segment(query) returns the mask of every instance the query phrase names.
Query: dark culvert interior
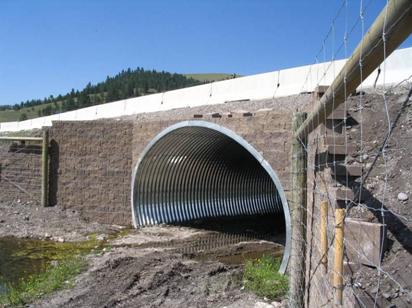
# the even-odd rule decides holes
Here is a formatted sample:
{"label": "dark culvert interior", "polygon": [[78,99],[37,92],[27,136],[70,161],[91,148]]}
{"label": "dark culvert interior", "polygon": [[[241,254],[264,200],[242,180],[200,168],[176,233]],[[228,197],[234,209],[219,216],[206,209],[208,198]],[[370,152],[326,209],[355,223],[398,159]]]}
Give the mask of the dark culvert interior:
{"label": "dark culvert interior", "polygon": [[[270,175],[257,159],[242,145],[243,139],[235,140],[221,131],[207,127],[185,126],[167,132],[150,145],[142,157],[136,170],[133,195],[134,217],[136,226],[144,226],[163,223],[168,224],[189,226],[214,232],[216,239],[206,239],[209,246],[232,244],[237,241],[265,240],[285,245],[285,222],[282,202],[276,186]],[[206,249],[204,239],[198,239],[202,246],[197,248]]]}

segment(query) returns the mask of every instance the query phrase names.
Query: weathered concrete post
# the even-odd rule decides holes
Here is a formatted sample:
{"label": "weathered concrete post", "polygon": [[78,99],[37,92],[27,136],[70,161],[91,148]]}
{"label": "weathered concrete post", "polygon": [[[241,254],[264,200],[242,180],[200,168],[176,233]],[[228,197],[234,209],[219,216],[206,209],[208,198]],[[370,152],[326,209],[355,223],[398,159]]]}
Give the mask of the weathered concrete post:
{"label": "weathered concrete post", "polygon": [[44,207],[48,206],[48,163],[49,165],[48,153],[49,137],[47,128],[43,130],[42,151],[42,164],[41,175],[42,179],[41,192],[41,203]]}
{"label": "weathered concrete post", "polygon": [[[303,138],[295,138],[292,144],[292,205],[291,210],[292,232],[292,239],[291,256],[289,264],[290,285],[289,294],[289,307],[304,307],[305,283],[305,267],[306,245],[306,205],[307,159],[306,148],[307,137]],[[305,120],[307,115],[306,113],[295,113],[293,117],[292,127],[295,133]]]}

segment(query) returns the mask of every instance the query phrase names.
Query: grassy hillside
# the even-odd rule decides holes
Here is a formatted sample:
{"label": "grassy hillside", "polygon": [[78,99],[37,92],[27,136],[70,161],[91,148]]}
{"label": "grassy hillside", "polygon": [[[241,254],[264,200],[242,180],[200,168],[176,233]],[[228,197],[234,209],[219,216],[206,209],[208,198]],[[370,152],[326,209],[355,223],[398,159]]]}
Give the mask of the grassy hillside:
{"label": "grassy hillside", "polygon": [[179,89],[202,84],[203,82],[185,76],[181,74],[171,73],[163,71],[147,70],[138,67],[135,69],[130,69],[124,70],[112,77],[107,76],[105,80],[95,84],[88,83],[82,90],[77,90],[73,89],[69,92],[55,96],[51,95],[43,99],[31,99],[17,104],[0,106],[0,121],[12,121],[29,119],[41,116],[45,116],[73,110],[139,96]]}
{"label": "grassy hillside", "polygon": [[[0,110],[0,122],[18,121],[21,120],[39,117],[40,114],[45,115],[43,111],[49,106],[52,111],[51,114],[59,112],[64,112],[63,103],[68,95],[67,94],[59,100],[55,97],[52,103],[44,103],[28,107],[22,107],[18,109],[12,108],[5,110]],[[168,86],[164,86],[164,89],[149,89],[145,91],[142,89],[137,89],[133,87],[134,92],[141,92],[139,95],[154,93],[164,90],[194,85],[198,84],[235,78],[233,74],[217,73],[199,74],[186,74],[182,75],[190,82],[180,82],[179,84]],[[106,102],[109,101],[106,99],[107,91],[92,94],[90,90],[87,95],[91,102],[84,105],[84,106],[80,105],[70,109],[75,109]],[[119,79],[119,83],[113,88],[117,89],[129,81],[130,78],[120,78],[116,76]],[[71,94],[74,102],[78,102],[81,94],[77,91],[75,94]],[[152,79],[152,85],[154,80],[159,79],[164,76],[159,76],[155,74]],[[97,85],[100,86],[108,83],[107,81]],[[114,97],[115,100],[127,97]],[[190,80],[196,81],[191,84]],[[88,88],[95,87],[88,85]],[[240,77],[240,75],[236,75],[236,77]]]}
{"label": "grassy hillside", "polygon": [[22,108],[19,110],[14,110],[12,109],[8,110],[0,111],[0,122],[4,122],[17,121],[21,120],[22,118],[21,119],[22,114],[26,114],[28,120],[29,119],[30,119],[38,117],[38,111],[43,109],[44,108],[49,105],[51,105],[54,103],[50,103],[46,104],[43,104],[31,107],[26,107]]}
{"label": "grassy hillside", "polygon": [[[219,81],[227,79],[231,79],[233,78],[233,74],[219,73],[214,73],[202,74],[198,73],[200,74],[183,74],[188,78],[192,78],[199,81],[204,82],[208,82]],[[236,75],[236,77],[240,77],[240,75]]]}

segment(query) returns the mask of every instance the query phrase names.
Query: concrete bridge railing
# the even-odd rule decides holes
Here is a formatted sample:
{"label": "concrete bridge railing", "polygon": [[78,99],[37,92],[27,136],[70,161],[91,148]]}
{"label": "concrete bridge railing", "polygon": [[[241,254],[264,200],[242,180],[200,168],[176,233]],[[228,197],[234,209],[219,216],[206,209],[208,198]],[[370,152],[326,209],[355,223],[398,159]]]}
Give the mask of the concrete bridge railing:
{"label": "concrete bridge railing", "polygon": [[[122,116],[180,108],[206,105],[221,104],[229,101],[246,100],[254,100],[293,95],[305,92],[312,92],[319,85],[330,85],[343,66],[346,60],[339,60],[332,62],[328,62],[292,68],[228,80],[177,90],[118,101],[49,116],[18,122],[8,122],[0,123],[0,132],[8,132],[34,129],[52,125],[52,121],[75,121],[92,120],[106,118],[114,118]],[[387,60],[386,67],[386,84],[395,84],[410,77],[412,65],[412,48],[406,48],[395,51]],[[363,82],[362,87],[372,87],[377,79],[377,85],[382,84],[382,78],[378,78],[377,70]]]}

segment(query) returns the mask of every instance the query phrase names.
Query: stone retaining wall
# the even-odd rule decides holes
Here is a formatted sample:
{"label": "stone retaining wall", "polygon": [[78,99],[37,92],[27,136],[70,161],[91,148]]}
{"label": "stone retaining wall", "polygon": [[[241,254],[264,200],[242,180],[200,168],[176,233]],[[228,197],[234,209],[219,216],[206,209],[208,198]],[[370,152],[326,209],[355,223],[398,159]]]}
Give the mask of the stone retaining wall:
{"label": "stone retaining wall", "polygon": [[[125,119],[117,121],[100,120],[96,121],[66,122],[55,122],[50,130],[51,150],[51,156],[50,199],[52,204],[58,204],[65,208],[72,208],[81,211],[86,218],[95,221],[112,224],[130,225],[132,221],[130,198],[132,171],[141,153],[152,139],[159,133],[171,125],[181,121],[195,119],[190,111],[185,114],[171,118],[155,119]],[[226,127],[242,137],[254,147],[269,163],[277,174],[285,191],[289,191],[289,159],[291,134],[290,127],[291,112],[281,114],[274,111],[251,113],[241,113],[230,115],[226,114],[205,116],[197,120],[209,121]]]}

